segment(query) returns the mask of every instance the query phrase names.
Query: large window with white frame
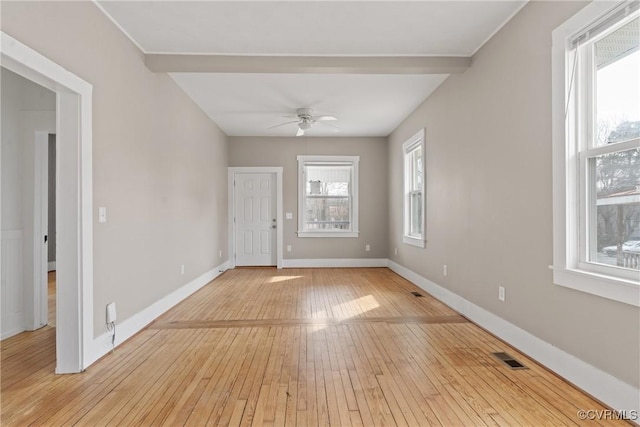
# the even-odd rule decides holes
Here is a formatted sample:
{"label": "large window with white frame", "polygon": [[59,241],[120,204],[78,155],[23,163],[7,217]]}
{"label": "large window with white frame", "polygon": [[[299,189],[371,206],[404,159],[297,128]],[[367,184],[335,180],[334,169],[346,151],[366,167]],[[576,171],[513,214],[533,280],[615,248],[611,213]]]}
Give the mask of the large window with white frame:
{"label": "large window with white frame", "polygon": [[423,129],[406,141],[403,145],[404,171],[404,229],[403,242],[418,247],[425,247],[425,131]]}
{"label": "large window with white frame", "polygon": [[638,1],[627,1],[614,6],[608,2],[594,2],[554,32],[554,267],[554,281],[559,284],[639,306],[640,247],[640,45]]}
{"label": "large window with white frame", "polygon": [[359,156],[317,156],[301,155],[297,157],[298,163],[298,189],[299,193],[298,202],[298,237],[358,237],[358,172]]}

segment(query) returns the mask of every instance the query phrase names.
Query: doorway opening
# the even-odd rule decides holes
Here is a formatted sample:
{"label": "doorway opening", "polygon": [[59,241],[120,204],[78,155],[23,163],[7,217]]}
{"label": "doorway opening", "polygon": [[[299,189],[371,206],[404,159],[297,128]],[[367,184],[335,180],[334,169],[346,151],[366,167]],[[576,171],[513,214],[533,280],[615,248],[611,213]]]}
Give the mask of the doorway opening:
{"label": "doorway opening", "polygon": [[37,329],[47,324],[47,261],[49,201],[48,196],[48,168],[49,132],[55,132],[56,122],[56,98],[55,93],[2,67],[0,71],[2,89],[1,93],[2,99],[2,209],[1,225],[2,235],[2,296],[3,304],[1,334],[3,339],[20,332]]}
{"label": "doorway opening", "polygon": [[[48,278],[48,255],[55,261],[55,242],[49,242],[49,230],[55,233],[55,184],[56,178],[55,159],[56,93],[4,68],[0,68],[3,135],[0,147],[2,154],[2,215],[0,219],[2,234],[2,321],[0,325],[2,339],[16,336],[13,340],[3,341],[9,348],[15,340],[31,343],[20,353],[20,358],[31,370],[53,365],[55,360],[55,315],[55,288]],[[37,349],[38,358],[33,360],[27,349]],[[39,333],[29,333],[41,329],[50,329]]]}

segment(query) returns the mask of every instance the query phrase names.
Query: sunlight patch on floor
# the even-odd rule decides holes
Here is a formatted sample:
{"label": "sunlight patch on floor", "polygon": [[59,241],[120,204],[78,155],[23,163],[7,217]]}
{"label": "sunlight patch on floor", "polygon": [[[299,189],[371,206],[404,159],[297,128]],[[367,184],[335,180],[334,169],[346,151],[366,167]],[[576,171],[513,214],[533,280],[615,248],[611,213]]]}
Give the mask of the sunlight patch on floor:
{"label": "sunlight patch on floor", "polygon": [[268,283],[274,283],[283,282],[285,281],[297,279],[303,277],[301,276],[285,276],[282,275],[278,276],[274,276],[269,278],[267,282]]}
{"label": "sunlight patch on floor", "polygon": [[338,318],[342,320],[351,318],[357,315],[362,314],[380,307],[380,305],[376,299],[372,295],[368,295],[337,305],[332,308],[334,312],[341,313],[345,313],[349,315],[338,316]]}
{"label": "sunlight patch on floor", "polygon": [[[380,307],[380,305],[373,295],[369,295],[351,300],[331,307],[332,318],[342,321],[350,319]],[[327,327],[329,323],[323,324],[321,320],[329,317],[325,310],[320,310],[315,312],[314,312],[312,317],[320,322],[310,327],[313,332],[321,330]]]}

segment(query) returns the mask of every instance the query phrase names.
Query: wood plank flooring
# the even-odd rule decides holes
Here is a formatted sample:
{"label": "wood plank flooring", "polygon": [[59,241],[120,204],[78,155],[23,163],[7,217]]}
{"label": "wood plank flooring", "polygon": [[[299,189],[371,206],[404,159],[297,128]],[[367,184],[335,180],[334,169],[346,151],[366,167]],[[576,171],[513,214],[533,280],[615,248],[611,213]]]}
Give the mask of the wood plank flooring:
{"label": "wood plank flooring", "polygon": [[56,272],[51,270],[48,274],[48,325],[54,327],[56,319]]}
{"label": "wood plank flooring", "polygon": [[[230,270],[170,311],[81,374],[54,376],[55,330],[49,327],[2,341],[1,425],[25,426],[161,426],[321,426],[496,426],[627,425],[621,421],[580,421],[577,410],[602,410],[606,408],[387,269],[285,269],[255,268]],[[509,353],[530,369],[512,371],[491,355],[493,351]],[[411,292],[420,291],[425,297],[414,297]]]}

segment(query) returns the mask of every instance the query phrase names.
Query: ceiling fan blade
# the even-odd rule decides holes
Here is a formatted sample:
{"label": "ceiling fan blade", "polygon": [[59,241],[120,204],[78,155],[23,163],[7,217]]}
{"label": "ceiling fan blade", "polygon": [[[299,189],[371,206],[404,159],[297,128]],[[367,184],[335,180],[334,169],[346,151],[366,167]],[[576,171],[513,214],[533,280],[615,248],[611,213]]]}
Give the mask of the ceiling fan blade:
{"label": "ceiling fan blade", "polygon": [[273,126],[267,128],[267,129],[271,129],[286,125],[296,123],[298,123],[298,120],[294,120],[296,121],[291,121],[283,123]]}
{"label": "ceiling fan blade", "polygon": [[337,130],[341,130],[340,128],[332,124],[325,122],[323,122],[322,125],[329,126]]}
{"label": "ceiling fan blade", "polygon": [[303,136],[305,131],[303,129],[299,128],[297,133],[296,136]]}
{"label": "ceiling fan blade", "polygon": [[316,121],[334,121],[338,120],[335,116],[327,115],[323,116],[314,117],[315,122]]}

